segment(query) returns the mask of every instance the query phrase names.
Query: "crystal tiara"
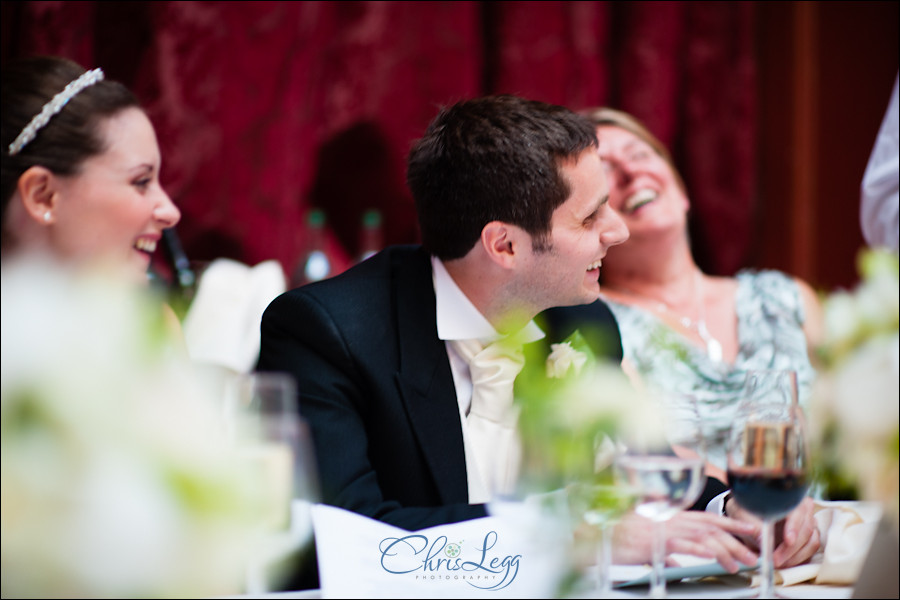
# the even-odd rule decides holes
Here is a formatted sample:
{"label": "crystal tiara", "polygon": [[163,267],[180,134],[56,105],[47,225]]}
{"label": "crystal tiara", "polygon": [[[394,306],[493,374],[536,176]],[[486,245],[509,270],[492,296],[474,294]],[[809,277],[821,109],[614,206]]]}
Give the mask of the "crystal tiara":
{"label": "crystal tiara", "polygon": [[104,74],[100,67],[86,72],[68,84],[61,92],[57,93],[27,125],[9,146],[9,155],[12,156],[18,153],[29,143],[33,140],[40,129],[47,125],[50,119],[62,110],[65,105],[76,95],[84,89],[104,79]]}

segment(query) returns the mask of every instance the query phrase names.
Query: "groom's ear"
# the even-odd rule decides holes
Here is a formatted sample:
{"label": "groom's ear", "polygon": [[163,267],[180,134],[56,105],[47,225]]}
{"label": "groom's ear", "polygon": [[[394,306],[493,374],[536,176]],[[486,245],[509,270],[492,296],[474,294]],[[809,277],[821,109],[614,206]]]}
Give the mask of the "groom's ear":
{"label": "groom's ear", "polygon": [[489,257],[496,263],[504,268],[510,269],[515,267],[523,252],[530,250],[530,238],[525,231],[514,225],[500,221],[492,221],[485,225],[481,233],[480,241]]}

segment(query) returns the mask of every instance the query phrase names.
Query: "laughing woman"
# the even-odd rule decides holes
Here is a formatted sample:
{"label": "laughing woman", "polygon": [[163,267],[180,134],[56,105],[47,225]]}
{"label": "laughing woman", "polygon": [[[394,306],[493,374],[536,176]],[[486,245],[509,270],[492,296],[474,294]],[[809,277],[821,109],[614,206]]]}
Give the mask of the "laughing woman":
{"label": "laughing woman", "polygon": [[[748,369],[792,369],[797,371],[804,402],[815,374],[809,356],[821,333],[821,310],[816,294],[806,282],[777,271],[742,271],[734,277],[717,277],[703,273],[694,260],[689,239],[687,216],[690,204],[685,186],[664,146],[634,116],[604,107],[585,114],[595,123],[601,159],[606,168],[610,187],[609,206],[620,215],[631,233],[628,241],[611,249],[604,261],[601,294],[619,323],[624,356],[623,365],[634,370],[642,384],[666,394],[673,403],[685,394],[694,396],[706,439],[710,468],[708,474],[725,482],[725,440],[740,399],[740,392]],[[773,557],[778,568],[807,562],[821,545],[815,525],[812,500],[808,498],[785,521],[784,536],[779,540]],[[743,519],[750,518],[731,502],[717,505],[728,515]]]}
{"label": "laughing woman", "polygon": [[[101,68],[88,71],[72,61],[56,57],[34,57],[11,61],[2,68],[2,227],[0,234],[3,263],[24,259],[51,260],[68,268],[103,267],[116,277],[146,285],[150,261],[165,228],[174,227],[182,215],[159,184],[161,158],[154,128],[133,94],[122,84],[105,79]],[[170,306],[162,304],[162,318],[179,346],[183,345],[180,323]]]}
{"label": "laughing woman", "polygon": [[611,249],[603,266],[602,294],[619,323],[625,359],[645,384],[668,393],[694,395],[703,422],[711,463],[725,470],[724,443],[737,407],[746,372],[752,369],[794,369],[799,375],[801,403],[805,403],[814,374],[810,359],[821,329],[821,309],[816,294],[806,282],[777,271],[742,271],[734,277],[718,277],[703,273],[693,258],[688,231],[689,198],[684,184],[664,146],[634,116],[603,107],[587,114],[596,126],[601,158],[608,171],[610,186],[610,207],[620,215],[631,233],[628,242]]}
{"label": "laughing woman", "polygon": [[115,267],[136,281],[145,281],[150,260],[164,229],[176,225],[181,215],[159,183],[161,160],[154,128],[133,94],[120,83],[106,80],[100,68],[89,71],[64,58],[38,57],[8,62],[2,69],[2,252],[4,261],[24,253],[41,253],[67,264],[103,263]]}

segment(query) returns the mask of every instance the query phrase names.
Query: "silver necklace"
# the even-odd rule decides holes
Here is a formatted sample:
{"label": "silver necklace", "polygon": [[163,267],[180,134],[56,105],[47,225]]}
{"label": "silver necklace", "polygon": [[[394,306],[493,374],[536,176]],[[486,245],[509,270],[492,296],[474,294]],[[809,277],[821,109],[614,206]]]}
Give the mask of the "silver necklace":
{"label": "silver necklace", "polygon": [[721,344],[708,330],[703,316],[701,316],[696,323],[687,317],[681,317],[681,322],[684,327],[694,329],[706,346],[707,354],[712,361],[721,362],[723,357],[723,350]]}
{"label": "silver necklace", "polygon": [[624,288],[615,288],[630,295],[652,300],[656,303],[654,307],[656,312],[668,314],[676,318],[682,327],[696,332],[705,345],[707,355],[713,362],[721,362],[723,358],[723,349],[721,343],[709,332],[705,320],[705,305],[702,294],[702,278],[699,271],[695,271],[693,295],[698,308],[698,318],[694,320],[687,316],[678,314],[664,301],[646,296]]}

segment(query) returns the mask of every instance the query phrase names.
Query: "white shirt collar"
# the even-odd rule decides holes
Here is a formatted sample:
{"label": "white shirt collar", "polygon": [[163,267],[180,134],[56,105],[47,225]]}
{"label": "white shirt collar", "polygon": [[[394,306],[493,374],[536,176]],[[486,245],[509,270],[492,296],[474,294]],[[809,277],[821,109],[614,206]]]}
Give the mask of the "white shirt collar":
{"label": "white shirt collar", "polygon": [[[447,271],[442,261],[431,255],[434,291],[436,298],[436,319],[438,335],[440,340],[478,339],[484,343],[489,343],[502,337],[466,296]],[[522,330],[522,340],[527,343],[541,339],[546,335],[532,319]]]}

